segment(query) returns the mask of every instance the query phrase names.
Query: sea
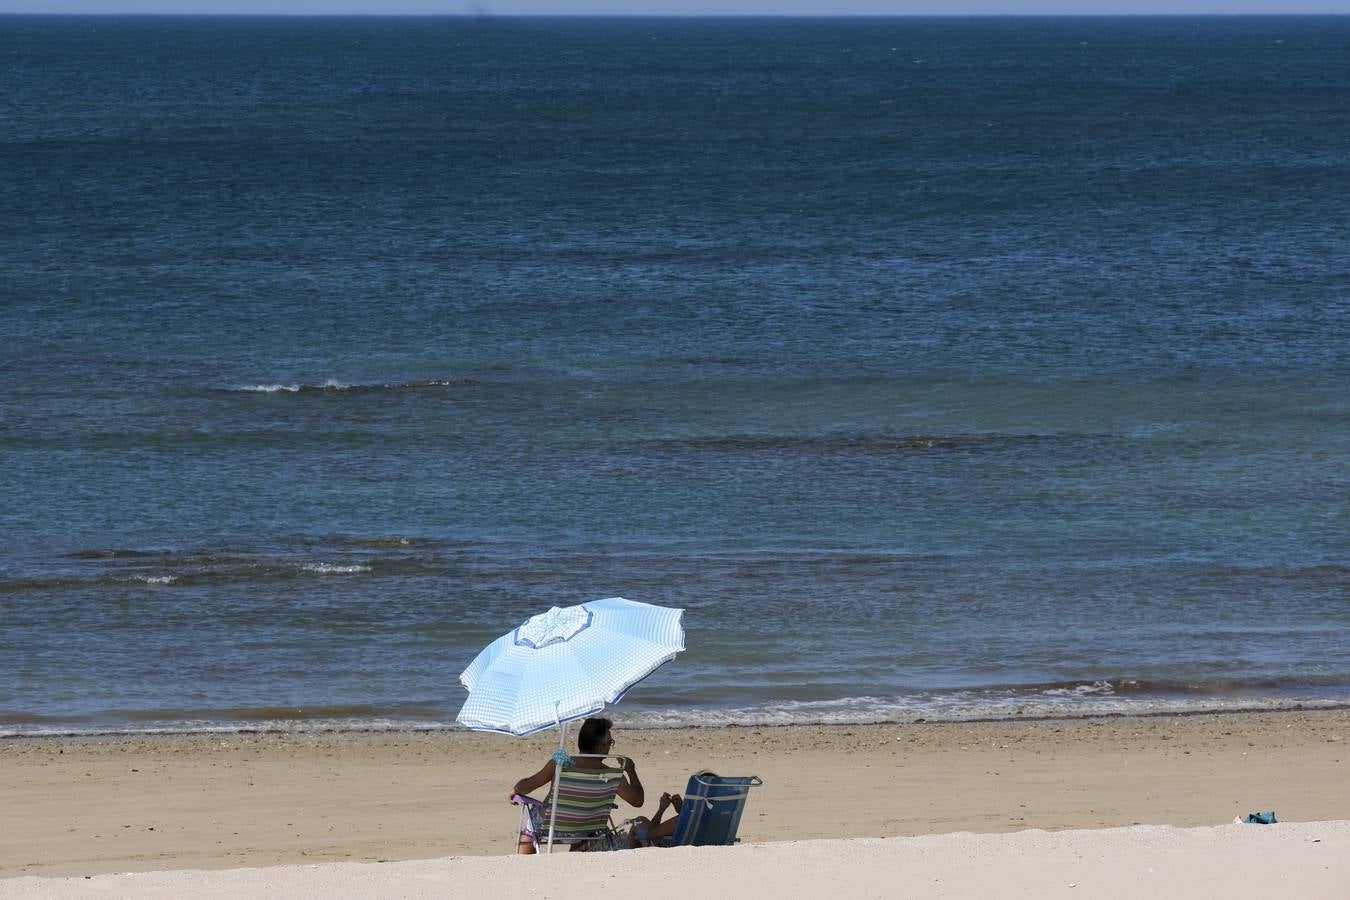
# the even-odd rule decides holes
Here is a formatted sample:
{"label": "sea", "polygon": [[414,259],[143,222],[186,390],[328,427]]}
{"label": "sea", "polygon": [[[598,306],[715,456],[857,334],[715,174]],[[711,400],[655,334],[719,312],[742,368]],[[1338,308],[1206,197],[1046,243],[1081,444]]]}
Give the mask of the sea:
{"label": "sea", "polygon": [[685,609],[686,649],[610,709],[620,726],[899,722],[1350,706],[1350,17],[906,18],[89,17],[9,15],[0,28],[0,736],[193,731],[451,729],[466,694],[457,677],[483,646],[539,611],[614,596]]}

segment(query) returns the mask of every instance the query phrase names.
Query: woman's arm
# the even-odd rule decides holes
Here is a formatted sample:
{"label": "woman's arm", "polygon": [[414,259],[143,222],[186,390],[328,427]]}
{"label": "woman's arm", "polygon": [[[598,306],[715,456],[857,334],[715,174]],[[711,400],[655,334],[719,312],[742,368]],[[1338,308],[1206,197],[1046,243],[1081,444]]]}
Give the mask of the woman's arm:
{"label": "woman's arm", "polygon": [[516,782],[508,796],[508,800],[517,795],[526,795],[538,788],[552,781],[555,769],[555,764],[553,760],[549,760],[538,772]]}
{"label": "woman's arm", "polygon": [[632,806],[641,807],[645,800],[645,794],[643,786],[638,776],[634,762],[630,759],[626,759],[624,765],[624,777],[620,784],[618,794]]}

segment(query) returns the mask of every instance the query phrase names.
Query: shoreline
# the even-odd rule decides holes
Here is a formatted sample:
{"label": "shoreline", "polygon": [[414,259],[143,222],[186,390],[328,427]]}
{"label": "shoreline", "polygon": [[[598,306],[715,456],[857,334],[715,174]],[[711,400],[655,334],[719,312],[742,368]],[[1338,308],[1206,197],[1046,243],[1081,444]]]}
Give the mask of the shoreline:
{"label": "shoreline", "polygon": [[[809,719],[795,722],[740,722],[640,724],[629,730],[656,732],[690,730],[789,728],[812,727],[826,728],[876,726],[949,725],[1031,722],[1075,722],[1093,720],[1168,718],[1333,712],[1350,710],[1350,701],[1291,701],[1289,705],[1124,711],[1091,711],[1076,715],[1051,713],[941,718],[931,717],[891,718],[827,721]],[[393,722],[387,725],[337,724],[306,724],[315,720],[299,717],[228,725],[204,724],[200,726],[136,728],[129,726],[111,726],[105,729],[54,731],[0,731],[0,745],[9,740],[69,740],[113,738],[208,737],[239,735],[300,735],[473,733],[471,729],[452,723]],[[610,717],[622,716],[615,710],[608,710]]]}
{"label": "shoreline", "polygon": [[[804,726],[737,726],[628,730],[615,709],[617,751],[633,756],[648,792],[643,814],[651,815],[661,791],[681,791],[689,774],[700,769],[762,777],[766,784],[752,793],[739,834],[745,843],[1126,827],[1138,825],[1218,826],[1248,812],[1276,809],[1281,822],[1350,820],[1350,709],[1010,721]],[[174,869],[220,869],[298,864],[510,855],[517,814],[504,800],[508,784],[542,764],[556,743],[551,731],[525,738],[460,731],[24,737],[0,742],[0,789],[9,819],[26,825],[0,832],[0,879]],[[615,819],[639,813],[625,806]]]}

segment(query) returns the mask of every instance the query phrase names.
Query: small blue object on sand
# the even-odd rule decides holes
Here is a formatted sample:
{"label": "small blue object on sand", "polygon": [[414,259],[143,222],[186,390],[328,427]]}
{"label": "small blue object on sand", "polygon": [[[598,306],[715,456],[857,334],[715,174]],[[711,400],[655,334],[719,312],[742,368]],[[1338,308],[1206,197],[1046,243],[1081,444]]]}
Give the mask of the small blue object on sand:
{"label": "small blue object on sand", "polygon": [[1247,824],[1272,824],[1276,823],[1276,815],[1274,811],[1266,811],[1268,812],[1249,813],[1244,821]]}

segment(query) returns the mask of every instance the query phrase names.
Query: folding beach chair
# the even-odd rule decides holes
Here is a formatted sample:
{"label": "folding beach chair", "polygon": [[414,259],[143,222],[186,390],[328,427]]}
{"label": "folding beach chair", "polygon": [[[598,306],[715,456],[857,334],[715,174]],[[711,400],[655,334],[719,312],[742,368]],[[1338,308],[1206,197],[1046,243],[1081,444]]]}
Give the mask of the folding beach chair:
{"label": "folding beach chair", "polygon": [[736,835],[751,787],[762,785],[762,780],[758,776],[738,777],[724,777],[705,772],[690,777],[674,834],[662,842],[660,846],[722,846],[737,843]]}
{"label": "folding beach chair", "polygon": [[[511,802],[521,806],[520,835],[530,837],[537,853],[542,844],[550,853],[553,845],[587,844],[589,850],[623,849],[627,845],[614,830],[610,814],[617,806],[615,800],[622,778],[626,759],[622,757],[586,754],[572,756],[572,765],[558,768],[554,774],[557,781],[556,801],[555,805],[528,796],[516,795]],[[579,767],[577,762],[592,762],[597,765],[607,759],[618,761],[618,769],[591,769]],[[555,795],[550,788],[550,803]]]}

